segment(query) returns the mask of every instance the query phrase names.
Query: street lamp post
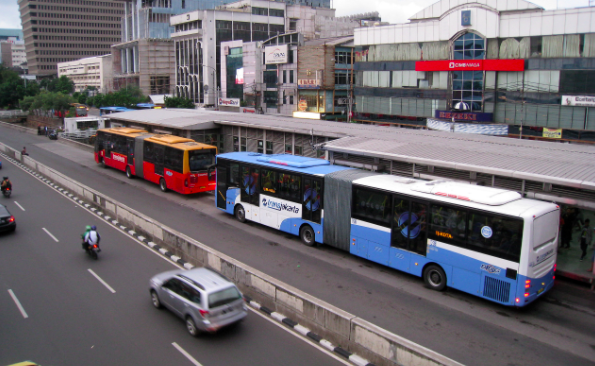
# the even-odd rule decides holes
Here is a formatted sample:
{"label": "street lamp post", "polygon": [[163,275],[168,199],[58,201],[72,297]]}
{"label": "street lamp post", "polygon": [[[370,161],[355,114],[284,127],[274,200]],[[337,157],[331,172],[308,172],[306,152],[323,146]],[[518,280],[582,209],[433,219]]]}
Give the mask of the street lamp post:
{"label": "street lamp post", "polygon": [[218,91],[216,83],[216,69],[210,66],[202,64],[199,64],[199,66],[205,67],[209,68],[213,70],[213,84],[212,88],[213,92],[215,95],[215,100],[216,110],[218,110]]}

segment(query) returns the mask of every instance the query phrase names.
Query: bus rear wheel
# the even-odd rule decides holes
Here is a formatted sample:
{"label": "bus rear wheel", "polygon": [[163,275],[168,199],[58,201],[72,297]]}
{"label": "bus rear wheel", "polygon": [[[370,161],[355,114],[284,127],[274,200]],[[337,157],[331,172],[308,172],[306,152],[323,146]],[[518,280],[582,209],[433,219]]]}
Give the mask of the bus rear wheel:
{"label": "bus rear wheel", "polygon": [[300,229],[300,238],[305,245],[308,246],[313,246],[315,243],[315,235],[314,231],[310,226],[306,225]]}
{"label": "bus rear wheel", "polygon": [[444,271],[440,266],[432,264],[425,268],[423,273],[423,277],[425,285],[429,288],[438,291],[443,291],[446,287],[446,275]]}
{"label": "bus rear wheel", "polygon": [[237,206],[236,206],[234,214],[236,218],[238,221],[243,223],[246,221],[245,212],[243,206],[239,205]]}
{"label": "bus rear wheel", "polygon": [[161,178],[160,181],[160,188],[162,192],[167,192],[168,190],[168,188],[166,182],[164,178]]}
{"label": "bus rear wheel", "polygon": [[133,177],[132,173],[131,175],[131,170],[129,166],[127,166],[126,169],[126,175],[128,179],[132,179]]}

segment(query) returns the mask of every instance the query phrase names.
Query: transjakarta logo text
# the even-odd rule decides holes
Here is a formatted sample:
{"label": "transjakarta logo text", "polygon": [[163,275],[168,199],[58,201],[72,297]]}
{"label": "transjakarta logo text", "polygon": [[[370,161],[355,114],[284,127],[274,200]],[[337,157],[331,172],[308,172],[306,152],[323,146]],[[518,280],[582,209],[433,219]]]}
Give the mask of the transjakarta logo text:
{"label": "transjakarta logo text", "polygon": [[125,163],[126,161],[126,159],[122,156],[114,154],[112,154],[112,159],[120,162]]}
{"label": "transjakarta logo text", "polygon": [[262,206],[265,207],[275,210],[280,211],[287,211],[295,213],[299,213],[299,208],[296,206],[292,206],[285,203],[277,202],[270,199],[263,198],[262,201]]}

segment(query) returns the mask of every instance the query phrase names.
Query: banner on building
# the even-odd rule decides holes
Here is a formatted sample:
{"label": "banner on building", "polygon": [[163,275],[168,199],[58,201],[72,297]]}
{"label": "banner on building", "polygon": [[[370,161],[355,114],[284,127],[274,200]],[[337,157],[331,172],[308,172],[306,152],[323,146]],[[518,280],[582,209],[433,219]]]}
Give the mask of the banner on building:
{"label": "banner on building", "polygon": [[219,106],[223,106],[238,107],[240,106],[240,99],[238,98],[219,98],[219,103],[218,101]]}
{"label": "banner on building", "polygon": [[320,87],[320,81],[317,79],[298,79],[298,89],[319,89]]}
{"label": "banner on building", "polygon": [[508,136],[508,125],[504,124],[488,124],[466,123],[456,123],[428,118],[426,124],[428,129],[433,130],[445,131],[459,133],[467,133],[487,135],[504,136]]}
{"label": "banner on building", "polygon": [[281,45],[271,46],[265,47],[265,64],[284,64],[288,62],[288,45]]}
{"label": "banner on building", "polygon": [[563,95],[562,97],[561,104],[564,106],[578,106],[595,107],[595,96],[577,96]]}
{"label": "banner on building", "polygon": [[524,71],[524,60],[520,59],[487,59],[485,60],[452,60],[430,61],[417,61],[415,65],[415,71]]}
{"label": "banner on building", "polygon": [[562,137],[562,129],[555,129],[547,128],[543,128],[543,135],[541,136],[548,138],[554,138],[561,139]]}
{"label": "banner on building", "polygon": [[447,119],[451,120],[453,118],[456,120],[472,121],[477,122],[493,122],[493,113],[466,112],[458,112],[439,110],[435,110],[435,118]]}

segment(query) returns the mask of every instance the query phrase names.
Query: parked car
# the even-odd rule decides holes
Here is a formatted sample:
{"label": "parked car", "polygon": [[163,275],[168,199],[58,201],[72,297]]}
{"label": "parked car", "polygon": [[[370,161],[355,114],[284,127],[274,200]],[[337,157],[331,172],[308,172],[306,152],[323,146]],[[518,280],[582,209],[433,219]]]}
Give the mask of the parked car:
{"label": "parked car", "polygon": [[4,232],[8,231],[12,232],[15,231],[16,227],[16,221],[14,217],[9,211],[6,206],[0,204],[0,232]]}
{"label": "parked car", "polygon": [[185,321],[187,330],[192,336],[196,336],[201,332],[215,332],[222,328],[241,321],[247,316],[247,308],[242,295],[236,285],[221,274],[208,268],[197,268],[190,270],[174,270],[161,273],[150,279],[150,292],[153,305],[157,308],[165,307]]}

